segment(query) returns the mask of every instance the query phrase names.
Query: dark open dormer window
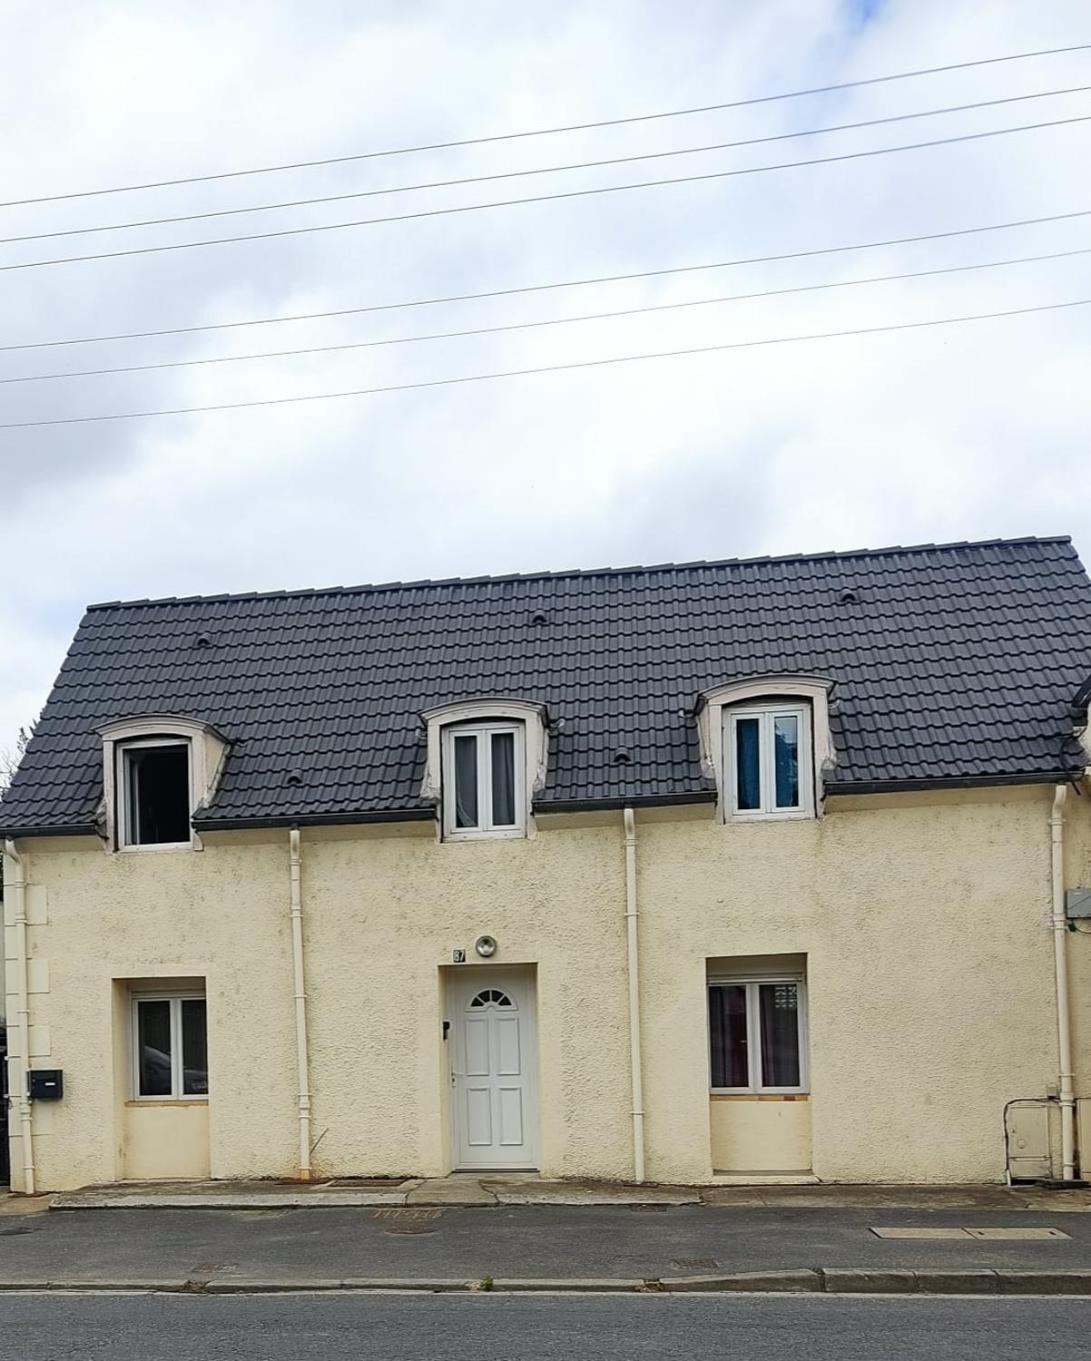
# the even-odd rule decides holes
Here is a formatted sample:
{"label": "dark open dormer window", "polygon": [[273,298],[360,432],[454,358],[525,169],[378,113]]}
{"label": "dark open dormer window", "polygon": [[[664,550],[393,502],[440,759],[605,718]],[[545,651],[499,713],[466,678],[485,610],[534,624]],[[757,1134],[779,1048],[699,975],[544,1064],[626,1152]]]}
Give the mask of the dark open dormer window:
{"label": "dark open dormer window", "polygon": [[150,715],[110,722],[97,730],[103,741],[103,801],[101,813],[107,847],[112,850],[201,848],[201,842],[193,827],[192,818],[214,795],[228,751],[228,739],[208,724],[195,719],[171,715]]}
{"label": "dark open dormer window", "polygon": [[153,739],[118,745],[119,842],[121,846],[174,845],[188,844],[191,839],[191,759],[189,742],[158,741]]}

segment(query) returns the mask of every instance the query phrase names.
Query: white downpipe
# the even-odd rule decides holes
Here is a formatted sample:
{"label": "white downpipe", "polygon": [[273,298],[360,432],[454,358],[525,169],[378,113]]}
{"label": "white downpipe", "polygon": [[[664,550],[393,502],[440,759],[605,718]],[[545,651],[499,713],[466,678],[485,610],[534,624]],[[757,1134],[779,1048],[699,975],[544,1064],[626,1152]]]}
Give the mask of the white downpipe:
{"label": "white downpipe", "polygon": [[634,1180],[639,1184],[645,1181],[643,1082],[642,1077],[641,1023],[639,978],[638,902],[636,868],[636,840],[635,817],[632,808],[626,807],[624,812],[626,891],[627,973],[629,1010]]}
{"label": "white downpipe", "polygon": [[18,1114],[21,1131],[23,1170],[23,1191],[30,1196],[36,1193],[36,1184],[33,1145],[32,1110],[27,1088],[27,1076],[30,1065],[30,1028],[26,899],[26,874],[24,862],[18,853],[14,841],[5,840],[4,851],[15,870],[14,878],[5,887],[5,895],[10,895],[12,924],[15,937],[16,1015],[22,1069],[19,1081],[10,1083],[10,1096]]}
{"label": "white downpipe", "polygon": [[1068,790],[1067,786],[1058,784],[1055,788],[1050,820],[1051,849],[1052,911],[1051,922],[1053,934],[1059,1066],[1059,1093],[1061,1117],[1062,1155],[1062,1176],[1065,1181],[1075,1179],[1075,1102],[1067,955],[1067,926],[1065,908],[1063,843],[1064,805]]}
{"label": "white downpipe", "polygon": [[298,1176],[300,1181],[311,1181],[311,1111],[304,960],[301,870],[301,838],[298,828],[291,828],[289,834],[290,872],[290,911],[293,964],[293,983],[297,1058],[299,1143]]}

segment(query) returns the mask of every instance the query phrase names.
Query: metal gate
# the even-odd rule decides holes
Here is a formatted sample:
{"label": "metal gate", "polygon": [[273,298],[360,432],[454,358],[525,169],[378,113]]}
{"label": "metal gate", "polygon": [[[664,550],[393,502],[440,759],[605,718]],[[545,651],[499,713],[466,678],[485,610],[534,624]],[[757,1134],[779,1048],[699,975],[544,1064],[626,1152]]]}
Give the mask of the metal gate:
{"label": "metal gate", "polygon": [[10,1180],[9,1141],[8,1140],[9,1114],[6,1027],[0,1023],[0,1186],[8,1185]]}

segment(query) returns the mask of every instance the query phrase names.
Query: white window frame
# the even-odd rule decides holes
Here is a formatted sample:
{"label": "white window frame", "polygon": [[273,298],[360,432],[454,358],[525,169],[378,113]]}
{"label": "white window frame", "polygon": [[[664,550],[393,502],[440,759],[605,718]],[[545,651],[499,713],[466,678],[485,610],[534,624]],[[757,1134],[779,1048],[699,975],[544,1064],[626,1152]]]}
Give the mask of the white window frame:
{"label": "white window frame", "polygon": [[[717,977],[708,979],[706,1001],[706,1026],[709,1042],[708,1069],[711,1094],[733,1095],[754,1094],[809,1094],[808,1011],[806,982],[802,976],[778,974],[760,977]],[[800,1068],[800,1083],[796,1086],[781,1086],[767,1085],[762,1082],[760,1026],[760,987],[764,985],[794,985],[797,989],[797,1024]],[[716,1087],[711,1085],[711,1056],[710,995],[712,987],[743,986],[746,990],[747,1053],[749,1082],[746,1086]]]}
{"label": "white window frame", "polygon": [[[187,737],[160,737],[120,742],[115,745],[115,795],[116,803],[115,816],[119,851],[156,852],[192,848],[194,844],[192,820],[196,802],[194,743]],[[137,749],[184,747],[187,755],[188,811],[189,838],[178,842],[149,843],[134,841],[131,835],[131,780],[134,769],[128,755]]]}
{"label": "white window frame", "polygon": [[[814,817],[813,743],[810,706],[798,703],[773,703],[737,705],[724,711],[725,732],[724,736],[725,786],[728,799],[728,817],[732,821],[781,820]],[[798,720],[798,803],[791,807],[777,807],[775,800],[775,719],[792,716]],[[738,802],[738,782],[736,729],[739,721],[756,718],[759,722],[759,755],[760,809],[740,809]]]}
{"label": "white window frame", "polygon": [[[186,991],[182,992],[134,992],[131,997],[130,1047],[131,1051],[131,1100],[143,1103],[188,1102],[208,1103],[208,1094],[184,1094],[184,1059],[182,1043],[182,1003],[188,1001],[202,1001],[206,1007],[206,1036],[207,1032],[207,996],[205,992]],[[171,1094],[145,1095],[140,1093],[140,1047],[139,1006],[142,1002],[170,1002],[171,1062]],[[206,1042],[206,1064],[208,1059]]]}
{"label": "white window frame", "polygon": [[[519,722],[497,721],[447,725],[442,732],[442,758],[443,768],[442,791],[444,837],[453,840],[526,837],[526,776],[525,725]],[[454,748],[456,738],[474,736],[477,742],[478,826],[468,828],[456,826],[456,790]],[[515,824],[494,826],[492,819],[492,737],[497,734],[512,734],[514,765],[513,777]]]}

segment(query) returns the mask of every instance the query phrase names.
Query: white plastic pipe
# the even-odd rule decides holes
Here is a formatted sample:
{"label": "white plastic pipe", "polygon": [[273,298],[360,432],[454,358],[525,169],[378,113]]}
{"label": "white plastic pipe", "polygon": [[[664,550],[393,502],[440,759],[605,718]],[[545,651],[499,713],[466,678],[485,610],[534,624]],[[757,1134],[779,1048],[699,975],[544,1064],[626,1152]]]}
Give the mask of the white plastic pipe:
{"label": "white plastic pipe", "polygon": [[28,942],[26,904],[26,867],[11,839],[4,842],[4,851],[15,873],[5,883],[5,898],[10,904],[10,924],[14,927],[16,992],[16,1027],[19,1038],[20,1067],[13,1065],[9,1056],[9,1094],[18,1117],[21,1132],[24,1193],[35,1195],[36,1183],[33,1144],[32,1110],[27,1087],[27,1075],[29,1071],[30,1027],[28,967]]}
{"label": "white plastic pipe", "polygon": [[299,1136],[298,1177],[300,1181],[311,1181],[311,1096],[310,1092],[303,935],[301,867],[301,841],[299,829],[291,828],[289,834],[290,883],[290,913],[293,963],[293,983],[296,1041],[298,1092],[297,1096]]}
{"label": "white plastic pipe", "polygon": [[634,1179],[637,1184],[645,1181],[643,1088],[642,1077],[641,1022],[639,979],[638,901],[636,866],[636,829],[633,809],[626,807],[623,814],[625,847],[627,962],[631,1072],[632,1122]]}
{"label": "white plastic pipe", "polygon": [[1051,849],[1052,911],[1051,921],[1053,934],[1059,1066],[1059,1095],[1061,1118],[1062,1156],[1062,1178],[1072,1181],[1075,1177],[1075,1099],[1067,959],[1067,928],[1064,883],[1064,805],[1068,791],[1068,786],[1058,784],[1055,788],[1050,820]]}

